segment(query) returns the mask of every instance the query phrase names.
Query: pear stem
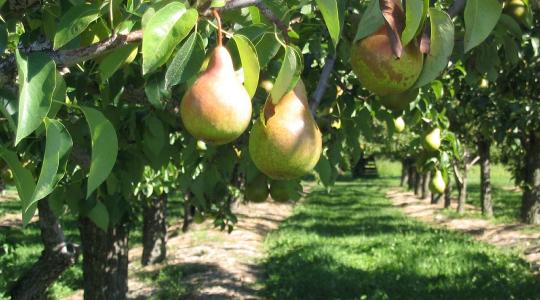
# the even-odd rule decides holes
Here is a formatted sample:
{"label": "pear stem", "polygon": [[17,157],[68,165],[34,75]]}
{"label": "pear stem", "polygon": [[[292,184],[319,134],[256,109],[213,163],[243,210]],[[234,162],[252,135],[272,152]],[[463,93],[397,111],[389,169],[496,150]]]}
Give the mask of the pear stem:
{"label": "pear stem", "polygon": [[218,9],[212,9],[212,13],[214,16],[216,20],[218,28],[218,46],[222,47],[221,46],[223,45],[222,40],[223,40],[222,25],[220,16],[218,11],[216,10]]}

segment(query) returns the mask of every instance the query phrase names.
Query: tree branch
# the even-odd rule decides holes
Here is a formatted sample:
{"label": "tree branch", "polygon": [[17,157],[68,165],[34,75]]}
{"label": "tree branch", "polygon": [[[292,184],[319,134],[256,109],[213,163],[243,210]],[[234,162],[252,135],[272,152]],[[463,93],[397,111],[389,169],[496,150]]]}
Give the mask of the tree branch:
{"label": "tree branch", "polygon": [[332,54],[327,57],[326,61],[324,66],[316,89],[312,97],[310,105],[310,108],[313,114],[314,113],[322,100],[322,98],[328,87],[328,82],[336,61],[336,55]]}
{"label": "tree branch", "polygon": [[262,14],[273,23],[275,24],[277,28],[281,30],[282,33],[286,43],[290,43],[290,39],[288,34],[289,28],[289,26],[282,22],[280,18],[275,15],[272,10],[265,5],[262,1],[257,1],[256,5]]}
{"label": "tree branch", "polygon": [[92,59],[118,48],[126,45],[130,43],[136,43],[142,41],[142,30],[137,30],[125,35],[114,35],[104,40],[88,46],[86,47],[70,50],[47,51],[51,57],[55,60],[58,65],[66,66],[70,66],[86,60]]}

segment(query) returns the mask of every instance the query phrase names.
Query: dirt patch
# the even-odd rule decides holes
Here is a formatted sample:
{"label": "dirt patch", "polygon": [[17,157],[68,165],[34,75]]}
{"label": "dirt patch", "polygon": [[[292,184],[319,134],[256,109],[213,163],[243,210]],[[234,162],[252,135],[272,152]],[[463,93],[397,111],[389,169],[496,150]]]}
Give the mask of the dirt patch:
{"label": "dirt patch", "polygon": [[[292,205],[272,202],[259,203],[261,204],[250,203],[235,206],[234,211],[238,218],[238,222],[233,232],[229,234],[215,229],[210,222],[193,226],[188,233],[177,234],[180,230],[179,226],[171,228],[168,244],[168,256],[166,264],[156,266],[142,267],[137,263],[133,263],[130,272],[134,274],[155,271],[166,266],[174,265],[187,267],[192,270],[194,274],[187,274],[186,281],[193,291],[188,299],[257,299],[257,280],[262,275],[256,264],[263,254],[261,247],[267,233],[277,228],[280,222],[292,213]],[[134,278],[130,282],[129,298],[145,298],[157,292],[155,286],[148,286]],[[142,251],[141,246],[130,250],[130,261],[139,261]]]}
{"label": "dirt patch", "polygon": [[[489,243],[499,247],[514,249],[522,253],[523,258],[532,264],[535,269],[540,270],[540,231],[529,230],[532,226],[524,224],[494,224],[487,220],[482,219],[466,218],[453,219],[448,217],[443,214],[444,204],[436,205],[429,204],[429,200],[420,200],[411,192],[405,192],[400,189],[392,189],[387,194],[395,206],[400,208],[407,215],[421,220],[428,223],[437,225],[448,229],[460,231],[468,233],[474,236],[477,240]],[[467,211],[479,211],[476,207],[467,204]],[[455,208],[455,200],[452,208]]]}
{"label": "dirt patch", "polygon": [[[271,231],[276,229],[281,221],[288,217],[292,212],[293,205],[273,202],[264,203],[252,203],[236,205],[233,210],[238,217],[238,221],[233,232],[229,234],[216,229],[210,221],[202,224],[194,224],[187,233],[181,233],[181,224],[177,224],[169,228],[169,237],[167,245],[167,259],[164,263],[152,266],[142,267],[140,263],[142,247],[138,246],[130,250],[129,281],[128,299],[145,299],[159,293],[157,283],[144,280],[144,274],[156,273],[164,269],[178,268],[182,270],[181,281],[188,286],[191,293],[187,299],[260,299],[257,295],[261,288],[257,283],[262,274],[257,264],[264,254],[261,248],[266,235]],[[82,290],[66,299],[82,299]]]}

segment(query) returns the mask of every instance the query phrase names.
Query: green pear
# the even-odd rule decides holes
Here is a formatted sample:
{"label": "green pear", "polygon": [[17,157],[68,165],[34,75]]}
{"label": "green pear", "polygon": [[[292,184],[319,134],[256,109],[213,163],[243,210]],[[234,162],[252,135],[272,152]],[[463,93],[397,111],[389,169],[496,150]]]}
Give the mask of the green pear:
{"label": "green pear", "polygon": [[406,126],[405,122],[401,116],[397,118],[396,118],[393,120],[394,124],[394,126],[396,133],[401,133],[405,130],[405,126]]}
{"label": "green pear", "polygon": [[424,137],[424,146],[426,150],[431,151],[436,151],[440,148],[441,144],[441,131],[439,128],[435,128]]}
{"label": "green pear", "polygon": [[441,171],[437,170],[434,173],[429,186],[431,192],[438,194],[443,194],[446,188],[446,184],[442,175]]}
{"label": "green pear", "polygon": [[252,202],[260,203],[266,201],[269,195],[269,190],[267,180],[264,175],[260,174],[254,179],[246,185],[245,193],[244,194],[245,200]]}
{"label": "green pear", "polygon": [[378,96],[384,96],[392,94],[399,94],[405,92],[411,88],[419,77],[423,67],[423,61],[424,57],[419,48],[417,41],[413,41],[403,48],[402,54],[400,58],[396,58],[392,49],[389,35],[385,25],[373,34],[355,43],[351,48],[351,62],[353,70],[364,87]]}
{"label": "green pear", "polygon": [[396,113],[400,113],[408,108],[410,103],[416,99],[419,93],[419,89],[410,89],[410,90],[397,94],[390,94],[385,96],[379,97],[379,100],[382,105],[388,109]]}

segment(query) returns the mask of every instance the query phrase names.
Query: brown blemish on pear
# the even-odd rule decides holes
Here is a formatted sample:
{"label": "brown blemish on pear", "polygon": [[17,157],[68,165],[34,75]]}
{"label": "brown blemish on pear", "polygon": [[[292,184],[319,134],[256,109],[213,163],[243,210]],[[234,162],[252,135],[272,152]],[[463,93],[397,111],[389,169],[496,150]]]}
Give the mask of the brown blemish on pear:
{"label": "brown blemish on pear", "polygon": [[414,41],[404,48],[402,54],[401,58],[397,59],[392,51],[391,44],[386,28],[383,25],[377,32],[357,42],[352,46],[351,61],[352,67],[357,76],[364,87],[377,95],[382,96],[402,93],[411,88],[418,78],[423,68],[423,55],[420,51],[418,44]]}

